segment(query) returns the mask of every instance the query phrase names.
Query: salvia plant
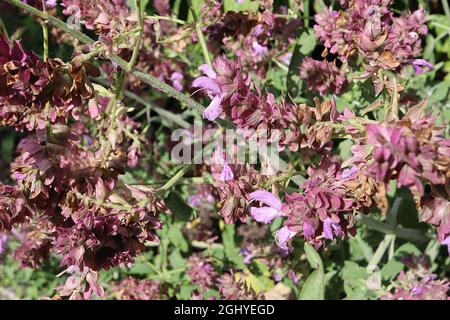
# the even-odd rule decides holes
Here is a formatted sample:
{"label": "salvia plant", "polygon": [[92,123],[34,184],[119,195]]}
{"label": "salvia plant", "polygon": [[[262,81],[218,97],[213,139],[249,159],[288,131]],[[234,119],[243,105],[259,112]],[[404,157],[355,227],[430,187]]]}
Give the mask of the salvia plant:
{"label": "salvia plant", "polygon": [[0,298],[55,299],[434,299],[447,300],[450,242],[450,92],[450,9],[447,1],[357,0],[258,0],[1,0],[0,9]]}

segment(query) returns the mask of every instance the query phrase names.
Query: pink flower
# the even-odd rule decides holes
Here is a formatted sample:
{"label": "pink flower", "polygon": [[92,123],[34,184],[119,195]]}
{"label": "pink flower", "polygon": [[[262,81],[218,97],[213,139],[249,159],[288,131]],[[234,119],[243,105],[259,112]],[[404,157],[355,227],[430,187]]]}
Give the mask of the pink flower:
{"label": "pink flower", "polygon": [[206,77],[204,76],[197,78],[193,81],[192,86],[199,88],[203,90],[206,90],[207,94],[212,100],[208,107],[203,111],[203,117],[211,121],[213,121],[220,116],[221,109],[221,105],[223,98],[223,94],[221,90],[219,85],[216,80],[217,74],[210,66],[206,64],[202,64],[199,68],[199,70],[206,74]]}
{"label": "pink flower", "polygon": [[280,200],[275,196],[271,193],[264,190],[259,190],[254,192],[249,195],[251,201],[256,200],[263,203],[267,205],[263,207],[257,208],[252,207],[250,210],[252,216],[256,221],[268,224],[274,219],[282,216],[282,204]]}
{"label": "pink flower", "polygon": [[308,219],[305,219],[303,223],[303,234],[306,239],[312,239],[315,233],[315,230],[314,225],[312,221]]}
{"label": "pink flower", "polygon": [[227,162],[225,158],[224,152],[219,148],[220,149],[216,150],[213,156],[212,161],[212,166],[214,166],[214,169],[219,168],[219,170],[213,170],[212,174],[214,178],[224,182],[229,181],[234,179],[234,174],[231,168]]}
{"label": "pink flower", "polygon": [[219,117],[225,105],[227,107],[235,104],[239,100],[246,96],[248,88],[245,82],[247,78],[243,76],[240,64],[229,60],[226,57],[220,56],[214,59],[211,67],[205,64],[201,65],[199,68],[206,76],[200,76],[193,81],[192,86],[206,91],[207,94],[212,101],[203,113],[203,117],[211,121],[212,121]]}
{"label": "pink flower", "polygon": [[447,245],[448,249],[449,256],[450,254],[450,236],[447,236],[446,239],[445,239],[440,243],[443,245]]}
{"label": "pink flower", "polygon": [[258,41],[254,40],[252,43],[253,54],[256,56],[264,56],[268,54],[268,48],[259,44]]}
{"label": "pink flower", "polygon": [[173,86],[176,90],[181,91],[183,90],[183,85],[181,82],[184,78],[183,74],[179,72],[173,72],[170,78]]}
{"label": "pink flower", "polygon": [[427,61],[423,59],[415,59],[411,61],[411,63],[414,68],[416,73],[419,74],[423,74],[425,71],[423,67],[425,67],[425,69],[431,70],[434,68],[433,64],[432,64]]}
{"label": "pink flower", "polygon": [[327,239],[332,240],[333,240],[335,236],[341,236],[343,233],[341,228],[340,225],[329,218],[326,218],[323,224],[323,231],[322,236]]}
{"label": "pink flower", "polygon": [[8,236],[4,233],[0,233],[0,255],[4,252],[6,251],[7,245]]}
{"label": "pink flower", "polygon": [[289,249],[287,245],[287,242],[293,238],[296,234],[297,233],[292,231],[287,227],[281,227],[283,228],[279,229],[275,237],[277,243],[279,247],[283,250],[288,251]]}

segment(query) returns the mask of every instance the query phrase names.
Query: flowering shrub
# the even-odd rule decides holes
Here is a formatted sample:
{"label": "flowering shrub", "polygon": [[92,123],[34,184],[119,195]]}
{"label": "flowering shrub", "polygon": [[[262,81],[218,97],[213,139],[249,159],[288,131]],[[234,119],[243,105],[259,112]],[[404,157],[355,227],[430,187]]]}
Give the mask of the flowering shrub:
{"label": "flowering shrub", "polygon": [[[448,299],[449,282],[447,277],[450,247],[450,153],[449,120],[450,10],[447,2],[373,0],[309,1],[259,1],[77,0],[45,1],[5,0],[0,5],[0,167],[0,298],[104,299],[412,299]],[[18,281],[27,276],[33,290],[28,290]]]}

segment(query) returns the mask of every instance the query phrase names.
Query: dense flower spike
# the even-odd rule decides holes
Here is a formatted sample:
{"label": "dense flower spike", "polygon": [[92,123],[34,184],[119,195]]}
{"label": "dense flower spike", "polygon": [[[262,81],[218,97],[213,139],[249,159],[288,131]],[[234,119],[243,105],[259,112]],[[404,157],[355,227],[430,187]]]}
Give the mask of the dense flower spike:
{"label": "dense flower spike", "polygon": [[48,122],[53,123],[60,123],[69,118],[78,120],[83,110],[79,108],[84,105],[87,101],[94,97],[94,90],[88,76],[98,77],[98,69],[90,64],[76,65],[72,63],[65,63],[59,59],[49,59],[46,63],[39,59],[34,53],[25,51],[17,40],[11,48],[3,33],[0,37],[0,63],[2,67],[0,71],[0,121],[2,125],[12,126],[19,130],[44,129]]}
{"label": "dense flower spike", "polygon": [[46,101],[42,95],[44,90],[49,83],[50,79],[49,73],[46,64],[42,61],[33,53],[25,51],[19,41],[15,41],[14,45],[11,48],[5,35],[1,34],[0,37],[0,124],[13,126],[23,130],[25,128],[32,130],[36,127],[44,128],[45,124],[45,119],[43,114],[42,114]]}
{"label": "dense flower spike", "polygon": [[[325,2],[324,7],[300,0],[284,1],[197,1],[59,0],[7,0],[1,4],[0,63],[0,227],[0,297],[35,298],[54,294],[53,299],[106,299],[129,300],[170,299],[292,299],[314,295],[334,299],[448,299],[449,282],[445,275],[446,252],[450,252],[450,142],[445,104],[448,95],[446,54],[445,4],[438,1],[416,5],[388,0],[345,0]],[[405,270],[396,261],[401,250],[415,253],[402,259]],[[30,13],[39,23],[28,23]],[[325,276],[324,285],[314,285]],[[16,267],[37,269],[24,271]]]}
{"label": "dense flower spike", "polygon": [[[124,172],[125,166],[136,166],[141,147],[138,125],[125,115],[119,104],[110,99],[94,101],[94,90],[88,76],[98,77],[98,70],[89,64],[79,64],[75,58],[73,64],[50,58],[45,64],[32,53],[25,52],[18,41],[11,48],[3,34],[1,39],[2,74],[1,123],[21,129],[37,130],[21,141],[18,147],[19,155],[12,165],[12,177],[17,181],[17,188],[1,184],[1,230],[8,230],[32,217],[32,212],[44,212],[33,224],[33,230],[14,254],[23,266],[37,267],[53,251],[63,256],[61,265],[79,270],[80,275],[75,275],[77,286],[68,283],[63,289],[64,294],[76,297],[85,280],[92,283],[84,289],[89,290],[94,284],[89,270],[100,270],[123,264],[128,265],[133,262],[133,258],[143,250],[145,241],[157,241],[155,230],[162,226],[158,214],[167,210],[162,200],[155,196],[152,188],[140,186],[130,186],[117,183],[118,175]],[[91,118],[98,118],[112,103],[117,103],[115,121],[107,126],[106,132],[102,132],[109,140],[108,145],[99,145],[91,136],[83,122],[70,128],[64,124],[69,119],[79,120],[81,116],[81,106],[85,106]],[[70,293],[72,286],[75,291]]]}
{"label": "dense flower spike", "polygon": [[[287,242],[296,235],[301,235],[309,242],[318,247],[322,245],[326,239],[331,240],[344,237],[348,234],[354,235],[356,230],[354,224],[356,214],[360,212],[367,212],[370,207],[376,203],[379,192],[374,181],[366,181],[364,175],[357,167],[341,168],[340,164],[328,158],[324,158],[318,167],[308,169],[309,178],[300,187],[304,193],[294,193],[286,195],[283,211],[288,218],[285,222],[285,226],[277,234],[277,242],[282,249],[287,250]],[[355,192],[355,186],[359,186],[359,193]]]}
{"label": "dense flower spike", "polygon": [[[387,184],[391,179],[397,179],[398,185],[408,187],[415,197],[421,220],[429,222],[434,225],[438,226],[438,237],[440,241],[444,241],[450,233],[450,225],[449,220],[450,214],[449,189],[448,191],[450,166],[450,139],[444,137],[444,127],[436,125],[435,118],[431,113],[424,115],[424,107],[420,105],[409,110],[405,117],[399,123],[383,125],[369,125],[367,129],[367,142],[375,147],[373,153],[373,161],[368,170],[376,179]],[[430,184],[432,192],[425,194],[425,185]]]}
{"label": "dense flower spike", "polygon": [[248,214],[246,210],[246,204],[249,200],[250,194],[254,191],[256,186],[262,182],[262,175],[249,165],[236,165],[231,168],[234,178],[226,181],[218,180],[215,181],[214,186],[218,191],[219,197],[218,207],[220,208],[219,213],[223,218],[226,223],[234,223],[239,220],[243,222],[247,221]]}
{"label": "dense flower spike", "polygon": [[201,90],[205,90],[207,94],[212,100],[210,104],[205,110],[202,117],[212,121],[219,117],[224,107],[234,105],[239,99],[247,94],[247,87],[245,84],[246,80],[243,75],[239,64],[231,61],[223,57],[217,57],[213,63],[213,69],[207,65],[200,65],[199,70],[206,75],[195,79],[192,84],[193,87]]}
{"label": "dense flower spike", "polygon": [[255,72],[259,77],[263,78],[267,73],[269,64],[275,59],[281,63],[289,65],[289,59],[282,59],[289,56],[288,47],[295,42],[296,31],[301,25],[300,19],[296,18],[286,18],[281,15],[286,14],[286,8],[282,6],[275,8],[270,0],[265,6],[261,4],[259,12],[251,12],[247,13],[230,11],[220,14],[218,12],[223,4],[219,1],[213,0],[204,5],[207,9],[203,18],[207,27],[203,29],[210,39],[209,48],[214,52],[220,53],[221,48],[225,48],[236,55],[244,66]]}
{"label": "dense flower spike", "polygon": [[64,8],[64,14],[75,18],[89,29],[93,30],[99,34],[108,35],[117,34],[126,31],[127,26],[135,24],[135,17],[130,16],[130,12],[125,0],[120,0],[90,1],[84,0],[62,0],[62,4]]}
{"label": "dense flower spike", "polygon": [[[343,62],[353,64],[352,58],[357,52],[364,59],[364,70],[361,77],[373,77],[375,87],[380,85],[377,79],[379,70],[394,70],[410,64],[414,64],[413,59],[421,53],[421,37],[427,35],[428,31],[423,7],[396,18],[389,7],[391,0],[379,0],[361,1],[349,1],[345,3],[345,10],[337,11],[327,8],[322,12],[316,14],[315,19],[317,23],[314,27],[317,37],[329,52],[339,58]],[[431,66],[427,61],[427,67]]]}
{"label": "dense flower spike", "polygon": [[6,230],[10,231],[13,226],[17,225],[26,221],[32,215],[32,211],[28,206],[26,199],[18,187],[5,185],[0,182],[0,232]]}

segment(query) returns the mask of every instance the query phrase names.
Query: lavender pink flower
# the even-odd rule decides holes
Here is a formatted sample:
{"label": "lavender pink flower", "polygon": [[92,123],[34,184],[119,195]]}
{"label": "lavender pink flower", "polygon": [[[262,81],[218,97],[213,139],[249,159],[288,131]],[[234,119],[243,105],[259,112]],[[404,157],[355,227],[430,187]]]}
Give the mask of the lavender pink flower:
{"label": "lavender pink flower", "polygon": [[433,70],[434,67],[433,64],[432,64],[427,61],[423,59],[415,59],[411,61],[412,66],[413,66],[416,73],[419,74],[423,74],[425,71],[425,69],[432,70]]}
{"label": "lavender pink flower", "polygon": [[258,208],[253,207],[250,209],[252,217],[258,222],[269,223],[274,219],[282,216],[282,204],[280,200],[275,196],[271,193],[264,190],[259,190],[250,194],[249,197],[250,201],[257,201],[262,203],[266,205],[266,206]]}
{"label": "lavender pink flower", "polygon": [[199,70],[203,72],[206,76],[200,76],[193,81],[192,86],[206,92],[211,101],[209,105],[203,113],[203,117],[211,121],[213,121],[218,118],[223,111],[223,108],[236,100],[244,89],[244,93],[247,87],[243,85],[245,80],[239,65],[228,60],[224,57],[217,57],[213,62],[213,68],[205,64],[200,66]]}

